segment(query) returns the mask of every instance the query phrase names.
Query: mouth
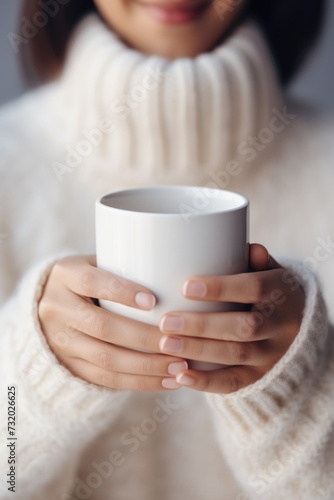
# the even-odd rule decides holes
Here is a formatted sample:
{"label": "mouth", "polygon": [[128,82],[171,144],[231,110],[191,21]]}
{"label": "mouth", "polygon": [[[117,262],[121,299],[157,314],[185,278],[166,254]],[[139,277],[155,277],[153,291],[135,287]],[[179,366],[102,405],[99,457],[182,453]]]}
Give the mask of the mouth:
{"label": "mouth", "polygon": [[192,22],[202,15],[203,11],[207,9],[211,2],[205,1],[197,2],[193,0],[169,1],[168,0],[164,2],[143,2],[145,1],[138,2],[140,6],[144,8],[147,12],[154,20],[165,24],[176,25],[184,24]]}

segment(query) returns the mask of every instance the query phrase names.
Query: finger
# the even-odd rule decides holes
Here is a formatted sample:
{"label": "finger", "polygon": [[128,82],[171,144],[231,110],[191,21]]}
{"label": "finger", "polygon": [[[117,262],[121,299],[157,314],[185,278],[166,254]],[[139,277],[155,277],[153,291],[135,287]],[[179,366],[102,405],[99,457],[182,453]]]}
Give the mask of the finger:
{"label": "finger", "polygon": [[151,291],[144,287],[104,270],[96,268],[93,264],[96,259],[92,256],[87,257],[68,257],[57,262],[53,269],[52,273],[58,273],[67,287],[76,294],[85,297],[106,300],[123,304],[138,309],[150,310],[154,308],[156,300]]}
{"label": "finger", "polygon": [[128,348],[159,353],[159,342],[162,335],[158,327],[140,322],[121,316],[112,313],[94,305],[73,294],[73,299],[68,303],[72,306],[66,309],[62,308],[59,312],[66,329],[72,328],[101,341]]}
{"label": "finger", "polygon": [[244,312],[201,313],[173,312],[169,313],[162,318],[159,328],[162,333],[169,334],[175,334],[183,336],[207,339],[230,341],[251,342],[271,338],[276,333],[269,322],[271,318],[265,318],[264,314],[257,310]]}
{"label": "finger", "polygon": [[161,352],[187,359],[227,365],[245,365],[260,366],[268,355],[268,350],[266,342],[235,342],[211,340],[206,340],[194,338],[170,336],[163,336],[159,344]]}
{"label": "finger", "polygon": [[265,371],[250,367],[239,367],[235,366],[209,372],[189,370],[177,376],[176,379],[177,383],[190,389],[209,393],[224,394],[229,394],[237,391],[257,381],[264,375]]}
{"label": "finger", "polygon": [[280,268],[269,271],[223,276],[205,276],[193,278],[185,283],[183,291],[185,297],[192,300],[225,302],[251,304],[266,301],[275,290],[285,294],[287,287],[283,280],[284,270]]}
{"label": "finger", "polygon": [[139,352],[109,344],[109,343],[94,339],[78,331],[77,335],[69,345],[68,352],[68,357],[83,359],[96,366],[104,369],[113,372],[152,376],[161,376],[168,377],[180,373],[188,368],[187,361],[173,356],[168,356],[161,354],[150,354]]}
{"label": "finger", "polygon": [[71,372],[76,376],[80,378],[96,385],[112,389],[119,390],[146,391],[163,391],[179,389],[180,385],[176,383],[175,377],[166,378],[151,376],[127,374],[109,371],[92,364],[87,361],[80,359],[76,359],[71,368]]}
{"label": "finger", "polygon": [[251,244],[249,254],[249,263],[251,271],[255,272],[258,271],[263,271],[267,269],[269,262],[270,257],[267,249],[263,245],[257,244]]}
{"label": "finger", "polygon": [[250,245],[249,259],[250,267],[251,271],[255,272],[260,271],[270,270],[280,268],[282,267],[269,253],[267,249],[263,245],[254,243]]}

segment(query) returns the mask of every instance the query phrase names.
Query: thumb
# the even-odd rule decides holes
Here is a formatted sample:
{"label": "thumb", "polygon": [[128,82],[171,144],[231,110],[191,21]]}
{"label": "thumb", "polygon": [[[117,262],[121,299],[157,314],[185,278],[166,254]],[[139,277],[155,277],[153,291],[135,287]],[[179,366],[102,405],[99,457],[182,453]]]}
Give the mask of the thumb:
{"label": "thumb", "polygon": [[282,266],[270,255],[268,250],[263,245],[259,244],[251,244],[250,247],[249,259],[250,271],[256,272],[281,268]]}

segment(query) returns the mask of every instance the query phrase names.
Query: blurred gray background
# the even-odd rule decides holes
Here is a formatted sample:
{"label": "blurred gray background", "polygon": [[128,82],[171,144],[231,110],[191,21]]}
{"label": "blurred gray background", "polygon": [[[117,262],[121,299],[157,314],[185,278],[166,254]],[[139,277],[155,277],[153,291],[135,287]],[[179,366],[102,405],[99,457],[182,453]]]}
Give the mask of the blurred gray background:
{"label": "blurred gray background", "polygon": [[[312,54],[302,70],[291,86],[289,90],[293,96],[311,103],[334,114],[334,0],[328,0],[328,10],[323,34]],[[0,58],[1,62],[0,81],[0,105],[20,95],[27,89],[20,73],[19,64],[19,59],[9,42],[7,36],[9,32],[17,33],[17,24],[21,0],[0,0]]]}

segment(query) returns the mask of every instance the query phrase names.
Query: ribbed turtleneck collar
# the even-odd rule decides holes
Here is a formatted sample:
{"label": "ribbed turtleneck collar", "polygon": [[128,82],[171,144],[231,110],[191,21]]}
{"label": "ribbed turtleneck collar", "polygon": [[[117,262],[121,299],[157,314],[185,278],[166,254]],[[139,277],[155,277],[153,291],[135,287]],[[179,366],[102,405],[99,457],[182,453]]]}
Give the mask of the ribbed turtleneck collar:
{"label": "ribbed turtleneck collar", "polygon": [[280,106],[281,96],[275,70],[267,46],[259,29],[252,21],[240,27],[226,40],[211,52],[192,59],[183,58],[171,61],[155,56],[148,56],[129,48],[95,15],[90,15],[79,24],[72,38],[61,82],[67,113],[68,123],[73,132],[74,141],[84,139],[87,133],[113,122],[112,133],[104,133],[101,142],[93,147],[95,157],[109,172],[140,172],[145,178],[157,174],[159,179],[173,180],[176,172],[183,182],[187,177],[187,173],[219,168],[227,162],[240,157],[240,144],[250,136],[256,136],[261,128],[268,127],[274,106]]}

